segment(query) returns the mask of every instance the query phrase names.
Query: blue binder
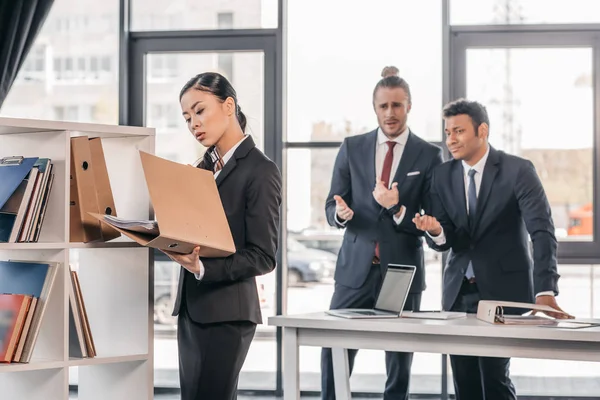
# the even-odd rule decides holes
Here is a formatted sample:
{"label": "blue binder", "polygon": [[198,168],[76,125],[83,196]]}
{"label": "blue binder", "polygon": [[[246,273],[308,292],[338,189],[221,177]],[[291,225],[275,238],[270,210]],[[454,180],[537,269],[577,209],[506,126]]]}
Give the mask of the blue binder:
{"label": "blue binder", "polygon": [[30,295],[39,298],[43,288],[49,268],[49,264],[45,264],[33,262],[29,263],[23,262],[0,261],[0,293],[7,294],[19,294]]}
{"label": "blue binder", "polygon": [[38,157],[25,158],[21,157],[6,157],[4,158],[0,158],[0,209],[5,204],[21,183],[30,172],[34,165],[38,161]]}

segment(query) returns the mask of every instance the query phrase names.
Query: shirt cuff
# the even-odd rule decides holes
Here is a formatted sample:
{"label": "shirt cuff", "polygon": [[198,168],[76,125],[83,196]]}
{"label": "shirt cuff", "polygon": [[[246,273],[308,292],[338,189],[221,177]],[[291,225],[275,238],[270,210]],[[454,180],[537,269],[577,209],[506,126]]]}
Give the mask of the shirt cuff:
{"label": "shirt cuff", "polygon": [[394,221],[397,225],[400,225],[404,218],[406,213],[406,207],[402,207],[402,211],[400,215],[398,216],[394,215],[393,217]]}
{"label": "shirt cuff", "polygon": [[545,292],[541,292],[537,294],[536,293],[536,298],[540,296],[553,296],[554,298],[554,292],[550,291],[543,291]]}
{"label": "shirt cuff", "polygon": [[442,229],[441,233],[437,236],[433,236],[428,232],[425,233],[433,240],[436,245],[440,246],[445,244],[446,243],[446,239],[445,234],[442,227]]}
{"label": "shirt cuff", "polygon": [[196,274],[194,274],[195,278],[199,281],[201,281],[203,278],[205,273],[205,269],[201,260],[199,261],[200,267],[200,272]]}
{"label": "shirt cuff", "polygon": [[342,226],[345,226],[346,225],[348,221],[346,220],[345,219],[342,223],[338,218],[337,211],[334,215],[335,222]]}

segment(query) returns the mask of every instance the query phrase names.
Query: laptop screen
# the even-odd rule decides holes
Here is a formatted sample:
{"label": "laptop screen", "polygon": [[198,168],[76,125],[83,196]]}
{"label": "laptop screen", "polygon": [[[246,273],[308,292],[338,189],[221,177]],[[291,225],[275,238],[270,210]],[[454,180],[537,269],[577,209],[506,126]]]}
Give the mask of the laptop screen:
{"label": "laptop screen", "polygon": [[403,309],[413,278],[416,268],[412,266],[397,265],[391,264],[388,267],[387,272],[384,278],[381,290],[378,296],[375,309],[393,312],[399,314]]}

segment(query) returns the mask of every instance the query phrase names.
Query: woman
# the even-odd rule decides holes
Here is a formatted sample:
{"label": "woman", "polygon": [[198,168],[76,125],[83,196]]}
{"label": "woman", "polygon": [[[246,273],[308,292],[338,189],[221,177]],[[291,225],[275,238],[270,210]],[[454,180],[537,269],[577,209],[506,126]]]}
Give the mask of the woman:
{"label": "woman", "polygon": [[[166,252],[169,257],[182,266],[179,289],[174,312],[178,317],[178,339],[180,380],[182,400],[227,400],[236,398],[238,376],[258,324],[262,321],[255,277],[272,271],[276,265],[276,258],[281,197],[281,176],[277,166],[258,149],[250,136],[245,135],[246,119],[237,101],[236,92],[227,79],[218,73],[202,73],[191,79],[181,90],[180,101],[183,114],[189,130],[202,145],[208,148],[198,167],[213,171],[237,251],[233,255],[223,258],[199,258],[199,246],[188,255]],[[202,198],[194,200],[202,207]]]}

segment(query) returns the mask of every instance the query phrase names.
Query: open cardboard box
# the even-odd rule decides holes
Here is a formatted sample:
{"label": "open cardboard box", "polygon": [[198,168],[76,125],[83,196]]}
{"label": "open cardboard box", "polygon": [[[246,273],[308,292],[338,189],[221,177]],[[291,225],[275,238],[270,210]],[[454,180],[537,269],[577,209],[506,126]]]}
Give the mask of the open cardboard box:
{"label": "open cardboard box", "polygon": [[185,254],[191,253],[196,246],[200,246],[200,257],[224,257],[233,254],[236,250],[213,174],[209,171],[171,161],[140,151],[141,162],[159,230],[159,235],[150,235],[116,227],[105,220],[103,214],[89,213],[103,223],[109,225],[131,239],[144,246]]}

